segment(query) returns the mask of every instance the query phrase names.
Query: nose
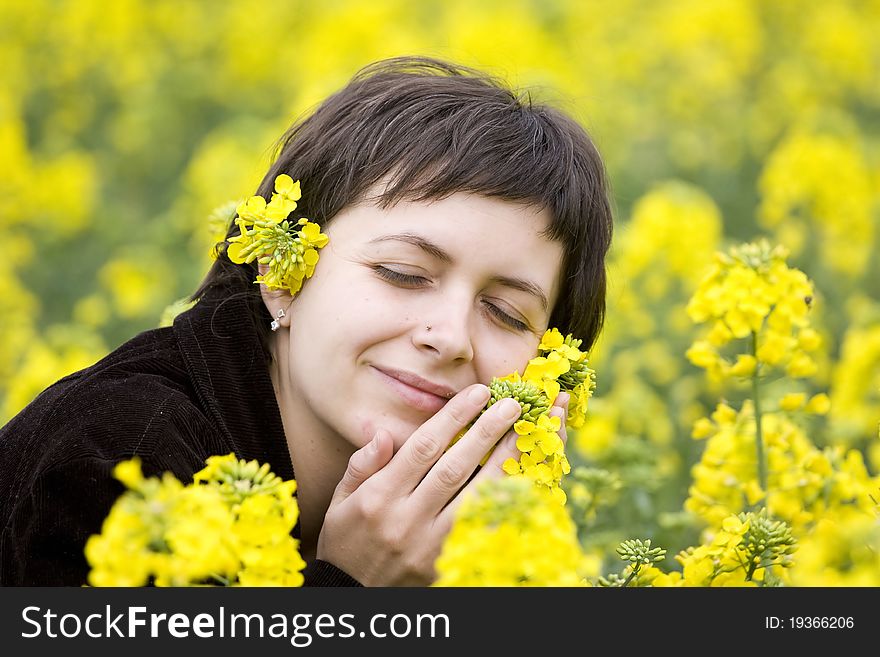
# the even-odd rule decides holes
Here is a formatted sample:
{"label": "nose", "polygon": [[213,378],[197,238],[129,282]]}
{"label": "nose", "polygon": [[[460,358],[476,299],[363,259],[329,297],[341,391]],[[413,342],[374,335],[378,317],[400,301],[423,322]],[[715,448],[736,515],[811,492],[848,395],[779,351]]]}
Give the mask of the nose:
{"label": "nose", "polygon": [[463,363],[472,361],[474,354],[471,331],[471,306],[463,300],[455,301],[446,299],[442,301],[438,300],[425,312],[420,314],[422,320],[413,331],[413,342],[418,349],[430,351],[438,361]]}

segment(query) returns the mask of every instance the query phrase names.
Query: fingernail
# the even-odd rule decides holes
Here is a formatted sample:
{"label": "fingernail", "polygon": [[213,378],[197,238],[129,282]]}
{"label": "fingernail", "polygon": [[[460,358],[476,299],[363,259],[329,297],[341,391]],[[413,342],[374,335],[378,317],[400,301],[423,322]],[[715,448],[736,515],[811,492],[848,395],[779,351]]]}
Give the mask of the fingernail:
{"label": "fingernail", "polygon": [[379,432],[377,431],[374,436],[368,447],[367,451],[372,454],[378,452],[379,442]]}
{"label": "fingernail", "polygon": [[499,402],[501,405],[501,412],[505,418],[514,418],[519,416],[522,410],[520,405],[515,399],[505,398]]}
{"label": "fingernail", "polygon": [[489,397],[489,390],[487,386],[479,384],[469,392],[467,398],[475,404],[485,404]]}
{"label": "fingernail", "polygon": [[569,403],[570,399],[570,394],[564,392],[559,394],[557,401],[557,403],[560,407],[565,405]]}

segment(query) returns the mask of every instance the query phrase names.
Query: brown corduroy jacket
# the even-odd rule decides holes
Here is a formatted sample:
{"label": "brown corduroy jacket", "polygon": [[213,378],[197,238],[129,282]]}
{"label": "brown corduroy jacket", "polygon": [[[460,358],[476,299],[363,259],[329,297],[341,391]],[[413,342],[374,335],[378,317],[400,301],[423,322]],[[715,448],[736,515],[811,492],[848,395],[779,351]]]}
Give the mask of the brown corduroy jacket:
{"label": "brown corduroy jacket", "polygon": [[[234,452],[239,458],[264,462],[283,480],[295,477],[266,360],[244,297],[223,288],[210,290],[194,307],[178,316],[171,327],[144,331],[92,366],[68,376],[50,386],[0,430],[0,586],[78,586],[86,583],[88,568],[83,549],[88,536],[100,532],[103,520],[124,488],[111,474],[116,463],[138,455],[146,477],[169,471],[186,483],[203,467],[206,457]],[[306,565],[305,586],[359,586],[358,582],[333,565],[319,559]]]}

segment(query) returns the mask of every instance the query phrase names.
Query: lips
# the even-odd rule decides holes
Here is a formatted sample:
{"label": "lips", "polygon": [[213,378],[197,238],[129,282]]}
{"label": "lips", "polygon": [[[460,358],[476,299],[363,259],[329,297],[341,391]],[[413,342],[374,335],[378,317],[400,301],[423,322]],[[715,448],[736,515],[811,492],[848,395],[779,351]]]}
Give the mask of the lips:
{"label": "lips", "polygon": [[402,401],[408,405],[424,411],[435,412],[439,411],[456,392],[453,388],[432,382],[409,372],[388,368],[383,368],[372,366],[374,370],[382,379],[385,383]]}

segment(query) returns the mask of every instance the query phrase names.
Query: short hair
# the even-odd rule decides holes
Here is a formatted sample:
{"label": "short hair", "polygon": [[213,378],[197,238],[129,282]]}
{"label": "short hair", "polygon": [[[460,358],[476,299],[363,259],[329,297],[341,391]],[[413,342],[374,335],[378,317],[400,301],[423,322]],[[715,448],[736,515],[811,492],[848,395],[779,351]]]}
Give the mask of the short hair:
{"label": "short hair", "polygon": [[[543,235],[563,245],[561,287],[549,324],[583,340],[582,350],[591,349],[604,324],[606,289],[605,257],[611,243],[612,218],[606,172],[601,157],[585,129],[560,110],[532,101],[530,92],[517,92],[484,72],[432,58],[400,57],[376,62],[358,71],[348,84],[321,103],[314,112],[293,124],[276,144],[275,159],[256,191],[269,201],[276,176],[284,173],[303,184],[297,214],[323,226],[343,209],[359,201],[380,181],[388,181],[382,192],[370,200],[385,208],[401,200],[419,201],[438,200],[458,192],[474,193],[549,210],[552,222]],[[256,263],[238,265],[227,259],[224,242],[218,245],[214,264],[192,299],[198,299],[210,286],[232,282],[251,283],[248,294],[263,348],[269,355],[269,316],[255,284]],[[239,231],[231,221],[227,239]]]}

